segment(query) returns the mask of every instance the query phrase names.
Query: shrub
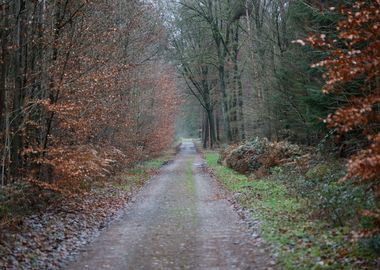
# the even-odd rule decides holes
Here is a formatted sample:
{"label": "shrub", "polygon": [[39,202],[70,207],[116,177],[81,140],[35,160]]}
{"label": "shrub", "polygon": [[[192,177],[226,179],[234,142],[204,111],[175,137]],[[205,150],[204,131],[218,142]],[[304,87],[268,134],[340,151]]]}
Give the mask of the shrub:
{"label": "shrub", "polygon": [[266,139],[256,138],[252,140],[236,146],[236,145],[231,146],[220,152],[220,163],[240,173],[247,174],[253,172],[260,175],[267,175],[271,168],[282,164],[294,161],[296,158],[301,156],[303,152],[300,147],[284,141],[276,142],[271,142]]}
{"label": "shrub", "polygon": [[[351,157],[348,163],[348,173],[346,179],[354,179],[365,185],[370,184],[376,195],[380,197],[380,120],[380,86],[379,82],[380,74],[380,29],[379,25],[380,19],[380,0],[364,1],[355,1],[349,6],[345,6],[339,9],[343,19],[336,26],[338,36],[328,35],[324,33],[319,33],[309,36],[307,41],[311,46],[327,53],[325,59],[312,66],[324,68],[324,77],[326,81],[322,92],[337,95],[344,94],[344,99],[349,101],[331,114],[326,120],[329,127],[335,129],[340,136],[353,133],[362,135],[355,141],[365,141],[363,145],[358,147],[358,152]],[[363,211],[363,215],[373,218],[375,226],[371,230],[363,231],[361,235],[366,236],[380,234],[380,208],[372,211]],[[351,96],[347,99],[347,93]]]}

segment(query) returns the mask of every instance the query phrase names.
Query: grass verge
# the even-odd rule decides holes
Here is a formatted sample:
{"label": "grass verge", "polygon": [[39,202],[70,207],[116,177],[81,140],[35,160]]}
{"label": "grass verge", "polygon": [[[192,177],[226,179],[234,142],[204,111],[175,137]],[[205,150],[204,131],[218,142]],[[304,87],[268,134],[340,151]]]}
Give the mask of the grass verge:
{"label": "grass verge", "polygon": [[284,182],[279,180],[275,177],[263,179],[254,179],[240,174],[217,163],[218,154],[214,152],[205,152],[205,158],[216,177],[227,189],[235,194],[239,204],[243,207],[251,210],[255,219],[260,220],[261,224],[260,228],[262,237],[269,243],[274,246],[278,255],[279,264],[285,269],[379,269],[375,259],[375,254],[362,243],[350,240],[350,228],[343,226],[333,226],[319,219],[311,218],[310,211],[307,203],[294,194]]}
{"label": "grass verge", "polygon": [[134,167],[126,170],[117,175],[115,178],[116,179],[112,185],[115,188],[130,192],[134,189],[140,187],[163,166],[169,162],[173,157],[170,155],[166,155],[161,157],[136,164]]}

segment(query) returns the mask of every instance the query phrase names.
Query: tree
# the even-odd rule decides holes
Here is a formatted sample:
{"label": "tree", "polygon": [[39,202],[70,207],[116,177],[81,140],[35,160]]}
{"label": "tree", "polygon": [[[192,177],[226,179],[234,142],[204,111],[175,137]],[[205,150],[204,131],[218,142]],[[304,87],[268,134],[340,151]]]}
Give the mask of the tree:
{"label": "tree", "polygon": [[182,9],[182,18],[177,19],[178,30],[180,35],[172,37],[172,42],[176,52],[176,58],[179,63],[179,70],[183,77],[186,85],[190,92],[197,100],[206,113],[203,125],[203,146],[206,148],[208,144],[212,149],[216,141],[216,131],[214,110],[217,100],[215,90],[217,80],[215,76],[214,52],[210,48],[212,42],[209,38],[209,32],[203,29],[201,20],[195,28],[189,21],[187,9]]}
{"label": "tree", "polygon": [[[182,1],[176,2],[179,6],[180,13],[174,13],[179,17],[178,24],[182,29],[175,31],[175,35],[174,39],[183,39],[187,41],[181,44],[176,44],[177,49],[186,45],[193,50],[203,48],[202,59],[194,52],[192,57],[198,58],[198,63],[192,62],[192,68],[195,68],[197,74],[192,75],[193,81],[189,80],[189,87],[193,87],[196,91],[192,91],[198,98],[202,97],[203,101],[201,103],[204,108],[207,115],[206,120],[210,123],[203,126],[216,126],[212,111],[216,107],[221,108],[223,124],[223,130],[224,136],[227,142],[237,141],[245,138],[245,132],[243,102],[243,89],[241,81],[241,69],[239,61],[239,34],[240,30],[239,25],[239,20],[245,13],[246,4],[242,1],[234,2],[223,0],[206,0],[202,1]],[[219,96],[214,105],[210,106],[209,89],[219,89]],[[207,74],[215,72],[216,69],[217,78],[211,75],[212,79],[200,80],[199,78],[208,76]],[[192,24],[195,20],[199,25],[196,30],[192,28]],[[190,70],[187,64],[187,70],[184,74],[189,79]],[[211,138],[216,137],[213,133],[214,128],[210,128],[211,132]],[[198,79],[199,83],[194,84],[194,79]],[[214,82],[206,86],[205,82],[210,82]],[[188,41],[189,37],[192,41]],[[213,85],[215,81],[217,84]]]}
{"label": "tree", "polygon": [[64,0],[48,1],[28,1],[19,0],[1,2],[1,44],[0,95],[1,173],[2,183],[24,180],[55,190],[79,190],[83,182],[99,177],[104,178],[116,160],[127,165],[157,154],[170,144],[174,134],[174,121],[177,104],[174,70],[165,62],[160,54],[165,48],[167,40],[163,24],[153,4],[125,0],[109,1]]}
{"label": "tree", "polygon": [[[338,109],[327,118],[328,127],[335,128],[339,135],[359,131],[367,142],[364,147],[351,157],[348,163],[348,173],[347,178],[357,178],[362,183],[370,182],[375,194],[380,198],[380,187],[379,183],[380,167],[380,86],[379,82],[380,74],[380,0],[375,0],[369,1],[357,1],[351,5],[339,8],[339,11],[343,17],[337,25],[338,37],[331,37],[323,33],[309,36],[307,42],[314,47],[328,52],[328,56],[313,67],[322,67],[326,69],[324,76],[326,82],[323,88],[324,93],[332,93],[339,96],[343,91],[352,94],[348,104]],[[373,218],[378,227],[365,233],[367,234],[380,233],[380,209],[373,211],[365,211],[364,214]]]}

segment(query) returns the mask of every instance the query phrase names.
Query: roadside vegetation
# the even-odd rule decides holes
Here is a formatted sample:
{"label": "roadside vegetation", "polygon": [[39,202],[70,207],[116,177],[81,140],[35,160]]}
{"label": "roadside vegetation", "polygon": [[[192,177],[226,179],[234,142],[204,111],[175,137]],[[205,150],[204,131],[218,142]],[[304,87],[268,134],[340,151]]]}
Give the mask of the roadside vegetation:
{"label": "roadside vegetation", "polygon": [[114,220],[121,216],[122,211],[133,196],[161,167],[171,161],[176,153],[173,149],[154,159],[137,163],[132,167],[121,170],[106,181],[102,180],[93,181],[80,193],[68,197],[56,192],[43,189],[36,185],[16,183],[8,185],[5,189],[0,189],[0,269],[55,269],[61,267],[68,260],[74,258],[80,248],[98,235],[99,231],[106,227]]}
{"label": "roadside vegetation", "polygon": [[257,177],[253,174],[245,175],[239,173],[218,163],[220,157],[217,152],[209,151],[204,154],[208,164],[212,172],[225,188],[234,194],[237,201],[242,207],[248,209],[252,212],[253,218],[261,222],[260,228],[262,237],[269,243],[274,246],[279,256],[279,264],[286,269],[377,269],[379,263],[380,239],[375,237],[364,239],[355,238],[355,231],[361,228],[370,226],[368,220],[358,215],[360,210],[374,208],[375,204],[374,197],[368,194],[365,187],[354,185],[348,181],[339,185],[338,181],[344,174],[344,168],[342,162],[335,160],[316,161],[306,166],[291,164],[277,166],[270,168],[270,173],[266,176]]}
{"label": "roadside vegetation", "polygon": [[[17,182],[0,189],[0,228],[12,227],[16,228],[18,225],[22,225],[22,220],[30,214],[41,212],[54,205],[59,206],[67,197],[60,193],[44,189],[38,186],[27,183]],[[111,176],[106,181],[102,179],[95,180],[87,184],[83,183],[82,191],[80,193],[71,195],[71,199],[79,200],[83,197],[97,196],[98,194],[102,194],[106,191],[112,189],[115,191],[127,192],[129,193],[139,188],[164,165],[170,162],[175,155],[175,151],[171,149],[167,151],[162,155],[156,158],[145,161],[139,162],[131,167],[123,169]],[[114,192],[108,194],[112,197]]]}
{"label": "roadside vegetation", "polygon": [[[202,111],[197,120],[204,149],[221,149],[219,158],[208,156],[209,162],[221,182],[235,194],[243,206],[252,210],[257,219],[263,221],[262,232],[265,238],[279,247],[280,261],[285,268],[292,269],[379,269],[380,225],[380,115],[380,0],[310,1],[305,0],[287,1],[240,0],[231,2],[222,0],[198,1],[180,1],[175,13],[175,24],[179,30],[172,38],[177,53],[180,70],[195,101],[200,104]],[[194,133],[194,118],[187,116],[188,128]],[[194,27],[194,17],[202,28]],[[227,167],[237,172],[233,174]]]}
{"label": "roadside vegetation", "polygon": [[[20,262],[29,267],[33,260],[40,261],[51,249],[87,228],[102,227],[113,213],[122,207],[136,188],[143,185],[162,163],[162,159],[149,162],[171,146],[176,135],[201,138],[203,149],[222,149],[217,165],[215,152],[207,152],[207,159],[221,182],[235,194],[243,206],[250,209],[262,223],[263,236],[278,247],[282,265],[289,269],[332,268],[379,268],[380,230],[380,0],[178,0],[174,1],[114,0],[60,0],[50,1],[2,0],[0,4],[0,239],[0,262],[18,269]],[[92,220],[88,225],[83,225],[82,219],[75,221],[75,232],[64,236],[55,234],[66,223],[56,220],[73,220],[69,213],[80,213]],[[57,239],[48,244],[40,239]]]}

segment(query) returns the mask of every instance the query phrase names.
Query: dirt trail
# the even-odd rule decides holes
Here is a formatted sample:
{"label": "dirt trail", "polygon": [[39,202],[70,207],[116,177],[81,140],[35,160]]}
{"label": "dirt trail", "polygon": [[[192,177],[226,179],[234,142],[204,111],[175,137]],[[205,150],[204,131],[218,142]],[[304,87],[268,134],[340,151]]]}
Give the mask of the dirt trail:
{"label": "dirt trail", "polygon": [[234,211],[213,179],[203,172],[202,167],[204,162],[196,152],[192,142],[184,141],[180,152],[173,163],[163,168],[159,175],[153,178],[147,186],[139,193],[134,202],[126,211],[125,217],[114,224],[83,252],[76,262],[68,265],[66,269],[74,270],[85,269],[196,269],[271,269],[271,258],[259,239],[252,237],[251,232]]}

